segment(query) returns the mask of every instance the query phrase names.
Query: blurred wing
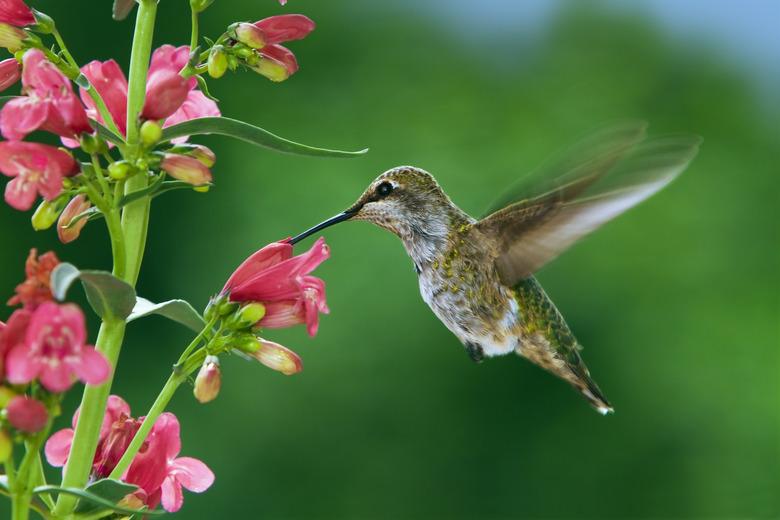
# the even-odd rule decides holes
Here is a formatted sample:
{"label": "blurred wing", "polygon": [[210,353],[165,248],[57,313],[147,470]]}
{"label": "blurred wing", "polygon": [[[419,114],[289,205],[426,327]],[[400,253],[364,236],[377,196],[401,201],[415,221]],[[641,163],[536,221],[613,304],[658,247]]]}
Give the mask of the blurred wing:
{"label": "blurred wing", "polygon": [[[561,175],[550,177],[555,188],[549,191],[539,190],[540,195],[515,201],[478,222],[477,229],[497,240],[498,252],[495,264],[503,283],[510,286],[529,276],[581,238],[658,191],[680,174],[697,153],[701,138],[694,136],[678,136],[653,139],[642,142],[645,126],[629,131],[630,125],[604,132],[572,149],[581,154],[579,159],[571,156],[543,169],[549,175],[562,166]],[[589,151],[582,147],[589,142],[596,147]],[[533,190],[526,182],[524,190]]]}

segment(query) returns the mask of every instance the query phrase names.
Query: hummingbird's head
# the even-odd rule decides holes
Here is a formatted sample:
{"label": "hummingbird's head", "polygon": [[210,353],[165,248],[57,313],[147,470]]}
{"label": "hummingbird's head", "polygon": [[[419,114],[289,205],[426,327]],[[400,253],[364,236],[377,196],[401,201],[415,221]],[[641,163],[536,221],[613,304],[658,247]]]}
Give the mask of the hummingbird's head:
{"label": "hummingbird's head", "polygon": [[404,243],[410,255],[417,260],[424,260],[432,256],[445,242],[453,223],[453,218],[467,218],[450,200],[433,177],[427,172],[421,169],[409,166],[400,166],[382,173],[372,182],[354,204],[344,211],[292,239],[294,243],[328,226],[347,220],[359,220],[371,222],[398,235]]}

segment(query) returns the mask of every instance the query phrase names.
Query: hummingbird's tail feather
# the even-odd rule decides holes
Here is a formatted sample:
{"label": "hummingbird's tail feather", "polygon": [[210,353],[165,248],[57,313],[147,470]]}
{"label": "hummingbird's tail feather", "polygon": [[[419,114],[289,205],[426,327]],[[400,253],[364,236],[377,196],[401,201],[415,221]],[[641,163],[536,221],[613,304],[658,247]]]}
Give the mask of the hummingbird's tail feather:
{"label": "hummingbird's tail feather", "polygon": [[580,370],[572,371],[575,377],[569,381],[589,402],[594,409],[603,415],[614,413],[614,409],[595,382],[590,376],[588,371],[581,359],[579,366],[585,372],[577,373]]}

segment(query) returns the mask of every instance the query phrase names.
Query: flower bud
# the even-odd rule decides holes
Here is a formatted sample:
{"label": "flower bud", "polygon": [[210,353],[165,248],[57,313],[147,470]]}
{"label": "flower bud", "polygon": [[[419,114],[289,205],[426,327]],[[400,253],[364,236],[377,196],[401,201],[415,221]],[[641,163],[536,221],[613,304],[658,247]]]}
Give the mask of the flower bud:
{"label": "flower bud", "polygon": [[207,66],[210,77],[217,79],[224,75],[228,67],[228,58],[222,45],[215,45],[211,50],[208,57]]}
{"label": "flower bud", "polygon": [[293,375],[303,370],[302,361],[299,356],[292,351],[281,345],[261,338],[257,338],[257,343],[259,347],[252,355],[256,359],[269,368],[287,375]]}
{"label": "flower bud", "polygon": [[265,38],[262,30],[253,24],[244,22],[240,22],[232,25],[228,29],[229,34],[236,40],[253,49],[262,49],[265,45]]}
{"label": "flower bud", "polygon": [[206,403],[215,399],[220,391],[221,383],[221,374],[219,366],[219,359],[215,356],[207,356],[196,377],[193,394],[200,403]]}
{"label": "flower bud", "polygon": [[32,227],[37,231],[44,230],[50,228],[64,209],[67,199],[63,197],[59,197],[52,201],[44,200],[41,202],[34,213],[31,218]]}
{"label": "flower bud", "polygon": [[101,146],[100,139],[94,134],[82,133],[80,139],[80,146],[85,153],[90,154],[95,154],[101,152]]}
{"label": "flower bud", "polygon": [[4,430],[0,430],[0,462],[6,462],[12,453],[12,440],[9,434]]}
{"label": "flower bud", "polygon": [[62,243],[68,243],[76,240],[79,236],[81,231],[87,223],[89,219],[84,216],[74,223],[73,219],[91,208],[91,204],[83,194],[80,194],[71,199],[60,216],[57,226],[58,237]]}
{"label": "flower bud", "polygon": [[196,186],[207,184],[211,182],[212,178],[210,170],[201,162],[195,158],[183,155],[166,153],[160,167],[170,175],[177,179]]}
{"label": "flower bud", "polygon": [[21,75],[21,67],[19,62],[14,58],[9,58],[0,62],[0,91],[7,89],[18,81]]}
{"label": "flower bud", "polygon": [[192,12],[198,13],[202,12],[208,8],[215,0],[190,0],[190,4]]}
{"label": "flower bud", "polygon": [[147,120],[140,126],[140,134],[141,142],[147,147],[153,147],[162,137],[162,129],[156,121]]}
{"label": "flower bud", "polygon": [[224,317],[234,313],[238,308],[239,304],[225,300],[217,304],[217,311],[220,316]]}
{"label": "flower bud", "polygon": [[35,18],[35,25],[32,29],[39,33],[46,34],[50,34],[54,32],[55,28],[55,23],[53,19],[49,16],[44,13],[34,9],[32,9],[33,14]]}
{"label": "flower bud", "polygon": [[113,179],[117,180],[121,180],[126,178],[132,169],[132,165],[128,161],[124,160],[120,160],[113,163],[108,166],[108,170],[109,174]]}
{"label": "flower bud", "polygon": [[231,321],[232,328],[239,329],[244,329],[249,327],[253,327],[256,323],[262,319],[266,312],[265,307],[262,303],[256,302],[252,302],[241,307]]}
{"label": "flower bud", "polygon": [[231,54],[230,53],[227,57],[228,63],[228,69],[232,71],[236,70],[239,64],[239,60],[238,59],[235,55]]}
{"label": "flower bud", "polygon": [[7,387],[3,386],[4,387],[0,387],[0,409],[5,409],[12,398],[16,396],[16,393],[11,389]]}
{"label": "flower bud", "polygon": [[4,23],[0,23],[0,47],[4,47],[13,53],[17,52],[23,48],[23,42],[28,38],[28,34],[20,28]]}
{"label": "flower bud", "polygon": [[254,71],[262,75],[273,82],[281,82],[289,78],[290,74],[287,68],[281,63],[273,59],[264,56],[259,62],[251,67]]}
{"label": "flower bud", "polygon": [[48,413],[46,408],[40,401],[26,396],[21,395],[12,398],[6,408],[8,422],[16,429],[26,433],[36,433],[45,427],[48,419]]}

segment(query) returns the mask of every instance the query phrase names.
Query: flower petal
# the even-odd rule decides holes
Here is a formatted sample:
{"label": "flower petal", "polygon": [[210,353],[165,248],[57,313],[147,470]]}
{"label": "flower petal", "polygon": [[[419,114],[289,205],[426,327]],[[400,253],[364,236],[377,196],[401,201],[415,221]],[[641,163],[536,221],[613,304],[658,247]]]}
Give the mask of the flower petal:
{"label": "flower petal", "polygon": [[248,258],[235,270],[226,283],[222,291],[223,293],[236,288],[260,272],[268,268],[292,257],[293,247],[288,241],[278,241],[270,244],[257,251]]}
{"label": "flower petal", "polygon": [[40,370],[40,365],[34,358],[30,356],[30,350],[25,344],[20,344],[11,349],[6,358],[6,379],[13,384],[26,384],[33,380],[38,374]]}
{"label": "flower petal", "polygon": [[179,510],[183,503],[183,497],[182,488],[178,481],[173,476],[168,476],[163,482],[161,489],[161,502],[164,509],[169,512],[175,512]]}
{"label": "flower petal", "polygon": [[49,107],[48,103],[44,102],[28,97],[17,97],[6,103],[0,112],[0,132],[6,139],[13,140],[21,140],[28,134],[41,127],[47,118]]}
{"label": "flower petal", "polygon": [[30,182],[22,175],[11,180],[6,186],[4,196],[6,202],[15,209],[22,211],[29,210],[33,205],[37,195],[36,185]]}
{"label": "flower petal", "polygon": [[46,443],[44,453],[49,464],[55,467],[62,467],[66,462],[71,448],[74,431],[73,429],[67,428],[59,431],[53,434]]}
{"label": "flower petal", "polygon": [[54,365],[44,365],[40,371],[40,382],[49,391],[57,393],[66,391],[73,385],[74,381],[71,368],[68,364],[62,363]]}
{"label": "flower petal", "polygon": [[101,384],[107,380],[111,372],[111,367],[107,359],[93,348],[89,346],[82,347],[81,359],[70,363],[70,366],[80,380],[85,383],[95,385]]}
{"label": "flower petal", "polygon": [[182,457],[174,460],[170,466],[171,471],[175,476],[179,483],[186,489],[193,492],[201,492],[205,491],[213,484],[215,477],[212,471],[201,461],[197,459],[189,457]]}

